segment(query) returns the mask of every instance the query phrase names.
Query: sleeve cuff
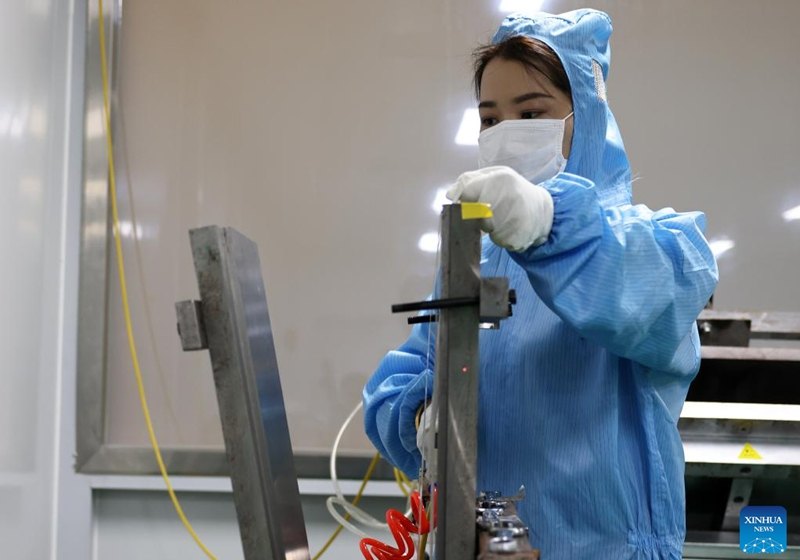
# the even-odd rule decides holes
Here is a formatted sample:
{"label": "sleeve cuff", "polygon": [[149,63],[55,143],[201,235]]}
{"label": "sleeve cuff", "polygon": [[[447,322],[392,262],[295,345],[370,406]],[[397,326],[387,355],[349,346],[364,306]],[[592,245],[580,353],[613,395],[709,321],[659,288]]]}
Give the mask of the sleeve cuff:
{"label": "sleeve cuff", "polygon": [[553,224],[546,242],[518,254],[515,260],[530,262],[568,251],[582,245],[592,238],[602,236],[603,227],[602,222],[603,211],[593,182],[580,176],[562,173],[540,185],[549,192],[553,200]]}

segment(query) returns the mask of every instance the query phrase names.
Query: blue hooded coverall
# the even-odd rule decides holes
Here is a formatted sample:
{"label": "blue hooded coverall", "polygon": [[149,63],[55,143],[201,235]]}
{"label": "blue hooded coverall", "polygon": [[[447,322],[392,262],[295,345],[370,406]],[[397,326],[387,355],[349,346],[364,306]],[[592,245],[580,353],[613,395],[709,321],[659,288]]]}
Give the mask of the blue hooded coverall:
{"label": "blue hooded coverall", "polygon": [[[716,263],[703,234],[706,219],[701,212],[678,213],[669,208],[655,212],[642,205],[631,205],[630,168],[617,125],[607,103],[604,84],[609,73],[611,21],[606,14],[590,9],[561,14],[514,15],[505,19],[493,40],[494,44],[519,33],[545,42],[561,59],[573,90],[574,136],[565,172],[542,184],[554,198],[554,223],[547,243],[518,254],[501,249],[484,236],[481,272],[483,276],[507,276],[519,299],[512,316],[496,331],[481,331],[478,448],[478,489],[513,494],[524,484],[528,497],[519,503],[520,518],[531,527],[530,540],[544,560],[649,559],[680,559],[685,532],[684,454],[676,424],[690,384],[700,365],[700,346],[695,320],[712,294],[718,279]],[[434,354],[429,345],[436,339],[428,324],[417,324],[401,348],[387,354],[363,390],[365,432],[381,454],[411,477],[418,475],[420,456],[416,444],[415,414],[433,385]]]}

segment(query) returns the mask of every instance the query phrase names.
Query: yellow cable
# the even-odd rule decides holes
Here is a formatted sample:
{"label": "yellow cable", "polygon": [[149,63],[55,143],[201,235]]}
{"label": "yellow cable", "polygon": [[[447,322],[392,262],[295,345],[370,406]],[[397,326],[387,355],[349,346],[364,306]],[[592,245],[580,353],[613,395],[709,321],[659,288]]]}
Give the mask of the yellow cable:
{"label": "yellow cable", "polygon": [[412,482],[411,481],[405,473],[399,469],[397,469],[403,482],[408,486],[410,487],[412,486]]}
{"label": "yellow cable", "polygon": [[[427,545],[428,537],[428,533],[425,533],[420,536],[418,544],[417,553],[417,560],[423,560],[425,553],[425,549]],[[430,514],[432,506],[433,500],[431,499],[426,509],[420,512],[412,511],[416,518],[420,516],[420,515],[424,515],[431,525],[432,525]],[[431,526],[431,531],[435,530]],[[401,474],[403,474],[401,470]]]}
{"label": "yellow cable", "polygon": [[400,489],[403,496],[407,498],[410,496],[410,492],[409,492],[404,484],[404,482],[401,477],[401,473],[399,469],[394,468],[394,474],[397,484]]}
{"label": "yellow cable", "polygon": [[[417,555],[418,560],[423,560],[425,557],[425,549],[427,546],[428,537],[429,533],[424,533],[426,534],[421,535],[420,541],[418,546]],[[434,504],[433,501],[432,496],[424,513],[429,522],[431,526],[431,532],[435,531],[435,527],[433,527],[433,521],[431,517],[431,512]]]}
{"label": "yellow cable", "polygon": [[[380,458],[380,454],[376,453],[371,462],[360,487],[355,497],[351,503],[355,506],[359,502],[366,485],[372,474]],[[318,560],[322,555],[330,546],[342,531],[344,527],[340,524],[330,538],[316,555],[311,560]],[[349,520],[351,516],[348,512],[343,519]]]}
{"label": "yellow cable", "polygon": [[401,479],[408,490],[409,494],[415,490],[419,485],[415,486],[416,480],[412,482],[404,472],[398,469]]}
{"label": "yellow cable", "polygon": [[182,522],[194,540],[207,556],[213,560],[218,560],[201,541],[186,518],[174,491],[161,456],[149,412],[134,340],[131,317],[126,284],[119,223],[112,139],[111,134],[109,92],[104,27],[103,0],[98,0],[98,19],[101,56],[105,123],[109,169],[110,191],[112,206],[115,244],[119,274],[119,279],[128,341],[139,393],[142,408],[150,441],[153,448],[160,472],[165,482],[168,492],[176,511]]}

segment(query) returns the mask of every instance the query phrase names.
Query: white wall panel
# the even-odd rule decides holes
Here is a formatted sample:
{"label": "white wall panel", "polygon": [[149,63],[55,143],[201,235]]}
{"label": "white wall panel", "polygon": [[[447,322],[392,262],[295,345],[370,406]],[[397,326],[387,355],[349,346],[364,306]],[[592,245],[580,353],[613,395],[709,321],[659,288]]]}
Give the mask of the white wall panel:
{"label": "white wall panel", "polygon": [[[38,560],[54,557],[58,541],[62,550],[88,555],[90,509],[88,484],[81,488],[72,470],[71,456],[74,450],[74,363],[77,280],[77,246],[79,231],[82,89],[81,61],[84,53],[73,48],[74,33],[83,31],[80,8],[67,1],[33,0],[0,2],[0,240],[0,295],[0,504],[0,541],[5,559]],[[62,512],[72,533],[59,533]],[[59,497],[70,500],[59,504]]]}
{"label": "white wall panel", "polygon": [[[430,291],[436,256],[419,250],[418,239],[438,227],[432,204],[436,191],[476,165],[477,148],[453,142],[465,110],[474,106],[470,81],[470,50],[489,38],[502,17],[496,0],[447,0],[314,2],[142,0],[124,5],[119,63],[120,105],[125,126],[119,146],[123,221],[129,214],[127,188],[133,184],[143,268],[137,267],[130,224],[124,241],[131,277],[134,322],[157,429],[163,445],[222,446],[208,356],[182,353],[175,332],[173,302],[197,294],[186,230],[211,223],[236,227],[259,243],[293,443],[298,451],[326,450],[379,359],[408,333],[404,318],[389,314],[390,303],[421,299]],[[636,173],[635,200],[652,206],[707,212],[709,238],[735,244],[719,260],[722,278],[714,303],[721,309],[800,311],[796,279],[800,276],[800,220],[786,221],[781,213],[800,204],[800,110],[794,100],[800,87],[800,35],[795,32],[800,3],[784,0],[756,4],[748,0],[606,1],[587,3],[610,13],[615,21],[609,95]],[[115,268],[111,268],[106,435],[109,443],[147,445],[121,315]],[[354,428],[342,444],[345,451],[369,453],[369,442]],[[577,1],[548,0],[543,6],[551,12],[577,8]],[[150,336],[144,303],[150,304],[154,334]]]}

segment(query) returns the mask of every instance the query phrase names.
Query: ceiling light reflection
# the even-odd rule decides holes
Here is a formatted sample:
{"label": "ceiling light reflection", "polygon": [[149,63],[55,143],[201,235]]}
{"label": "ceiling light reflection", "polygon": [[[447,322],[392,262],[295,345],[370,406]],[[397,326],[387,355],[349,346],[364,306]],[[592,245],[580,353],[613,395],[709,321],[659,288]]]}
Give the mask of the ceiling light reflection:
{"label": "ceiling light reflection", "polygon": [[465,110],[464,114],[455,139],[456,145],[478,145],[478,138],[480,131],[480,120],[478,108],[471,108]]}
{"label": "ceiling light reflection", "polygon": [[499,10],[502,12],[529,12],[541,10],[545,0],[503,0],[500,5]]}
{"label": "ceiling light reflection", "polygon": [[449,204],[450,200],[446,198],[447,187],[444,187],[437,190],[436,196],[431,206],[431,207],[437,214],[441,214],[444,205]]}
{"label": "ceiling light reflection", "polygon": [[39,106],[32,106],[29,121],[29,127],[32,134],[36,137],[41,138],[45,136],[47,131],[47,116],[45,110]]}
{"label": "ceiling light reflection", "polygon": [[85,126],[86,134],[88,138],[94,138],[103,137],[105,134],[105,119],[104,110],[102,109],[97,109],[87,112]]}
{"label": "ceiling light reflection", "polygon": [[790,222],[788,221],[800,220],[800,205],[783,212],[782,216],[785,221]]}
{"label": "ceiling light reflection", "polygon": [[[134,231],[134,227],[132,222],[127,220],[121,220],[119,223],[119,232],[122,237],[127,238],[132,238]],[[135,230],[136,228],[136,237],[139,241],[143,239],[143,227],[139,224],[137,224]]]}
{"label": "ceiling light reflection", "polygon": [[718,239],[709,241],[709,245],[715,258],[719,258],[731,249],[735,247],[735,243],[729,239]]}
{"label": "ceiling light reflection", "polygon": [[22,137],[30,117],[30,110],[28,104],[20,104],[20,106],[11,106],[0,111],[0,136],[7,136],[13,138],[18,138]]}
{"label": "ceiling light reflection", "polygon": [[419,249],[425,252],[431,253],[435,253],[438,251],[439,243],[439,236],[437,232],[429,232],[422,235],[418,243]]}

